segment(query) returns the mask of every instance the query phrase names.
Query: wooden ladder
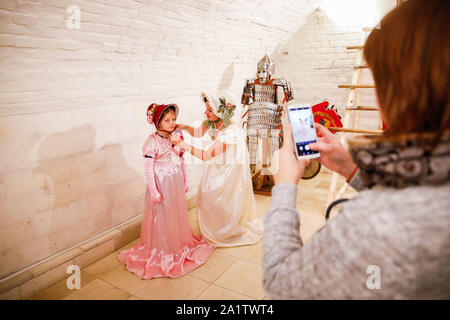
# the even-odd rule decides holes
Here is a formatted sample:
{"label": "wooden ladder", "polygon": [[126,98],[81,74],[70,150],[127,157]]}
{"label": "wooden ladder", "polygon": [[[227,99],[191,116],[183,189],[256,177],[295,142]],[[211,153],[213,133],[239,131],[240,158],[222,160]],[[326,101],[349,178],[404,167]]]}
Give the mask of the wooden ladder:
{"label": "wooden ladder", "polygon": [[[369,67],[363,62],[363,50],[364,46],[347,46],[346,50],[357,50],[357,52],[351,84],[342,84],[338,85],[338,88],[349,89],[349,92],[346,105],[344,111],[343,128],[330,127],[329,130],[343,132],[340,138],[340,142],[344,145],[347,145],[346,137],[346,133],[380,134],[382,133],[382,123],[380,117],[380,130],[370,130],[358,127],[360,118],[360,111],[378,111],[378,108],[374,106],[364,106],[360,105],[362,93],[362,89],[369,88],[375,88],[375,85],[362,84],[363,76],[363,70]],[[344,182],[343,186],[337,191],[338,174],[333,171],[326,207],[327,207],[335,200],[341,198],[347,189],[348,184]],[[364,40],[365,41],[367,37],[367,32],[371,32],[372,28],[363,28]],[[352,113],[354,117],[352,126],[349,127]]]}

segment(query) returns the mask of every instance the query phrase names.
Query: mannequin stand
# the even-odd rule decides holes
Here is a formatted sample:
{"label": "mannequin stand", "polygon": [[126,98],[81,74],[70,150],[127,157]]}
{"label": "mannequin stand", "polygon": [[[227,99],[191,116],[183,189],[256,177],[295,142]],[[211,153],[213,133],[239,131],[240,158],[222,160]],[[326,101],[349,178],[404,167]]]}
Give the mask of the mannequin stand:
{"label": "mannequin stand", "polygon": [[263,168],[252,176],[253,190],[254,188],[254,194],[257,194],[270,196],[271,194],[271,190],[274,185],[274,182],[273,175],[265,175],[261,174],[262,170],[266,171],[267,165],[263,165]]}

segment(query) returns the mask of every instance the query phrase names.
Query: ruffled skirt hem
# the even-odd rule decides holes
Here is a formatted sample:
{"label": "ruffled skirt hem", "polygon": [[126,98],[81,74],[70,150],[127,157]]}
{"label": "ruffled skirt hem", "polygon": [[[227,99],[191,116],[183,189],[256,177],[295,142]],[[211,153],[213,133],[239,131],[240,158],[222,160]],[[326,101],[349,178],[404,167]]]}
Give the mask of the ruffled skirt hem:
{"label": "ruffled skirt hem", "polygon": [[214,251],[215,247],[210,245],[203,240],[194,236],[194,241],[181,247],[177,252],[173,253],[166,252],[153,248],[150,249],[142,242],[129,249],[123,251],[119,254],[118,258],[122,264],[126,266],[127,270],[137,275],[139,278],[148,280],[154,278],[163,277],[178,278],[190,272],[201,265],[205,263],[210,255]]}

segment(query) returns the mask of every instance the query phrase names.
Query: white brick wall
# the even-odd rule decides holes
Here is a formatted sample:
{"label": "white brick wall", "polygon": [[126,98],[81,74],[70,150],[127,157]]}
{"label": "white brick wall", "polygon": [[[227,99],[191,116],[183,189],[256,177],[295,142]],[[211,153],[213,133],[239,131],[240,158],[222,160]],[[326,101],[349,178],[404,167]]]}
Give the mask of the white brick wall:
{"label": "white brick wall", "polygon": [[[335,89],[335,83],[348,80],[352,76],[342,69],[314,69],[329,66],[334,59],[337,66],[353,64],[352,56],[343,53],[342,47],[353,42],[356,33],[337,32],[330,23],[316,17],[321,0],[288,1],[200,0],[141,1],[133,0],[1,0],[0,5],[0,121],[0,228],[9,232],[0,232],[0,278],[69,247],[141,213],[143,209],[144,180],[140,147],[152,129],[146,122],[145,109],[152,102],[164,103],[175,102],[181,107],[179,121],[192,124],[203,118],[204,107],[199,97],[200,90],[228,89],[238,104],[245,79],[254,77],[257,62],[266,53],[272,56],[277,64],[277,76],[283,76],[291,82],[296,90],[296,98],[301,101],[327,98],[345,101],[345,92]],[[81,29],[68,29],[66,23],[70,15],[66,10],[71,4],[81,8]],[[199,183],[201,165],[196,161],[188,168],[192,189]],[[284,48],[290,53],[283,56]]]}
{"label": "white brick wall", "polygon": [[[352,80],[353,68],[357,54],[356,50],[346,50],[347,46],[363,45],[367,34],[362,31],[363,24],[349,22],[348,26],[337,25],[328,14],[326,7],[314,11],[306,18],[306,22],[287,43],[283,45],[274,57],[277,62],[278,72],[286,77],[293,85],[297,102],[317,103],[326,100],[340,107],[345,107],[350,89],[338,89],[338,84],[350,84]],[[379,115],[375,112],[360,112],[360,120],[359,127],[369,129],[379,129]],[[383,0],[377,2],[377,10],[374,14],[376,22],[386,13],[395,6],[395,1]],[[361,95],[360,105],[371,106],[377,105],[374,89],[360,89]],[[340,3],[343,13],[351,12],[356,18],[359,13],[351,11],[352,0],[342,0]],[[373,80],[369,69],[363,69],[363,77],[362,84],[373,84]],[[344,118],[344,109],[339,112]]]}

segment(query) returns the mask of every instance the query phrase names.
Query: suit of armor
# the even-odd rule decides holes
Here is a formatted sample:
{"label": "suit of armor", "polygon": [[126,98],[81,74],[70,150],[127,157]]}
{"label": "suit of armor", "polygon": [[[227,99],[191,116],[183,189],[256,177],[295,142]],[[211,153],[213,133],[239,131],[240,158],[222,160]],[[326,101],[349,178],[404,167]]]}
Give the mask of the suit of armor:
{"label": "suit of armor", "polygon": [[250,159],[251,170],[254,174],[257,162],[258,146],[262,140],[262,167],[268,167],[274,151],[278,149],[282,142],[281,127],[281,119],[283,106],[279,104],[279,89],[281,88],[284,94],[282,104],[283,104],[293,99],[293,92],[289,82],[282,78],[272,79],[272,74],[274,71],[274,62],[266,55],[258,62],[257,78],[253,80],[247,80],[243,92],[241,102],[244,106],[244,110],[247,105],[249,109],[244,113],[243,118],[248,114],[247,120],[243,122],[247,126],[248,144]]}

